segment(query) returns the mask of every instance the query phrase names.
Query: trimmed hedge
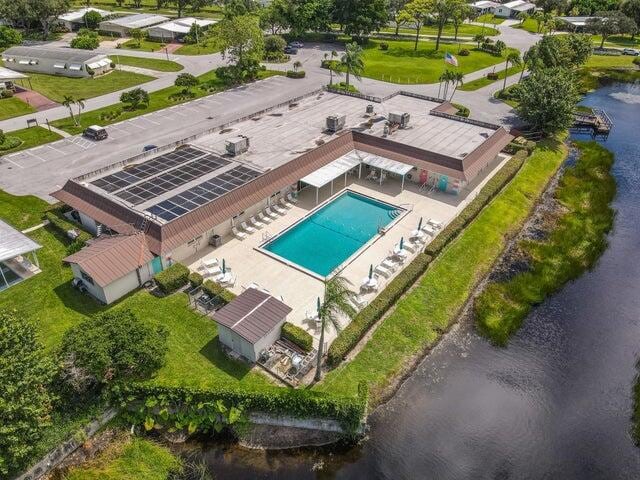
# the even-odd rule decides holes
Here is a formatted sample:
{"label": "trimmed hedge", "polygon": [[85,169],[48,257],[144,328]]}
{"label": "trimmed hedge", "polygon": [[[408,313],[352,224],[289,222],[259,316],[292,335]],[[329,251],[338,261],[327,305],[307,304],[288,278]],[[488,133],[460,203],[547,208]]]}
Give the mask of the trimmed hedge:
{"label": "trimmed hedge", "polygon": [[236,296],[235,294],[228,290],[211,280],[207,280],[202,284],[202,288],[204,292],[213,297],[218,297],[226,303],[231,302]]}
{"label": "trimmed hedge", "polygon": [[364,336],[367,332],[398,300],[418,279],[426,270],[432,260],[431,256],[421,253],[400,273],[396,276],[378,296],[358,314],[348,326],[340,332],[327,351],[327,365],[332,366],[339,364]]}
{"label": "trimmed hedge", "polygon": [[286,73],[286,77],[296,79],[300,79],[305,77],[306,76],[306,72],[302,70],[295,71],[293,70],[287,70]]}
{"label": "trimmed hedge", "polygon": [[281,333],[281,337],[290,341],[301,348],[306,352],[309,352],[313,347],[313,338],[308,332],[297,326],[289,322],[285,322],[282,327]]}
{"label": "trimmed hedge", "polygon": [[192,272],[189,276],[188,278],[189,282],[192,287],[197,287],[203,284],[203,276],[200,274],[196,272]]}
{"label": "trimmed hedge", "polygon": [[160,291],[165,294],[169,294],[179,289],[187,284],[189,280],[190,271],[187,267],[179,263],[175,263],[155,276],[155,281]]}
{"label": "trimmed hedge", "polygon": [[506,165],[491,178],[480,191],[476,197],[430,242],[425,251],[428,255],[435,256],[467,226],[493,198],[515,175],[520,169],[524,163],[527,157],[526,149],[518,152],[508,161]]}
{"label": "trimmed hedge", "polygon": [[246,387],[221,385],[214,388],[204,389],[158,386],[136,383],[114,385],[110,392],[112,403],[128,410],[123,412],[129,422],[143,423],[148,416],[154,418],[156,424],[163,424],[162,411],[183,412],[187,418],[188,413],[197,413],[199,404],[214,403],[221,399],[228,407],[241,405],[246,412],[261,412],[277,415],[286,415],[298,418],[326,418],[338,421],[346,431],[354,433],[359,427],[366,413],[368,398],[368,389],[364,383],[358,384],[358,395],[353,397],[342,396],[306,389],[294,389],[271,386],[257,387],[250,389]]}
{"label": "trimmed hedge", "polygon": [[[83,230],[81,226],[68,220],[63,214],[61,208],[53,208],[53,209],[46,211],[44,216],[48,220],[50,225],[61,235],[68,239],[70,243],[67,247],[67,254],[70,255],[82,249],[93,236],[87,231]],[[74,230],[79,233],[78,237],[74,240],[69,239],[66,232],[70,230]]]}

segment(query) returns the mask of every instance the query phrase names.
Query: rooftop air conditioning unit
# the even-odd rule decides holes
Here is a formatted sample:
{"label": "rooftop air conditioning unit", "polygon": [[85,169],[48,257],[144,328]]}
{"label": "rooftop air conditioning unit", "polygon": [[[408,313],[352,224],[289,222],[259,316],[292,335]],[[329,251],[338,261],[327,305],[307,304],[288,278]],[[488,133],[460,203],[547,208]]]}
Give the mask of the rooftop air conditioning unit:
{"label": "rooftop air conditioning unit", "polygon": [[225,146],[228,153],[234,156],[239,155],[247,151],[249,147],[249,138],[245,136],[241,135],[228,139]]}
{"label": "rooftop air conditioning unit", "polygon": [[410,114],[408,113],[390,112],[388,116],[388,121],[392,124],[396,124],[400,126],[400,128],[405,128],[408,126],[410,119]]}
{"label": "rooftop air conditioning unit", "polygon": [[326,118],[326,129],[331,132],[336,132],[344,128],[346,121],[346,115],[331,115]]}

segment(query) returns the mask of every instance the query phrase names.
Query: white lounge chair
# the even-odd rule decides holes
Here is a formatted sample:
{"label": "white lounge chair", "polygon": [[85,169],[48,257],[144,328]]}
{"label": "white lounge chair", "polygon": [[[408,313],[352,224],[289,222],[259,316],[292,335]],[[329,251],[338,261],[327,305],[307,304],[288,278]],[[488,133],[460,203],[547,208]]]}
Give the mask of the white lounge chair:
{"label": "white lounge chair", "polygon": [[355,295],[351,297],[352,302],[357,309],[361,309],[368,304],[367,300],[362,297],[359,295]]}
{"label": "white lounge chair", "polygon": [[397,269],[397,265],[393,258],[386,258],[380,265],[393,273]]}
{"label": "white lounge chair", "polygon": [[212,277],[219,276],[221,273],[221,269],[218,265],[214,267],[205,267],[205,271],[204,276],[208,277]]}
{"label": "white lounge chair", "polygon": [[232,232],[235,237],[240,240],[242,240],[246,239],[248,235],[246,233],[238,231],[236,227],[232,227]]}
{"label": "white lounge chair", "polygon": [[257,230],[256,229],[247,225],[247,222],[242,222],[240,225],[240,226],[245,232],[249,233],[253,233]]}
{"label": "white lounge chair", "polygon": [[416,251],[416,246],[408,242],[405,242],[402,247],[411,253],[415,253]]}
{"label": "white lounge chair", "polygon": [[293,204],[295,204],[299,201],[298,200],[291,192],[289,192],[286,197],[289,202]]}
{"label": "white lounge chair", "polygon": [[254,226],[259,229],[265,226],[265,224],[261,222],[254,217],[251,217],[249,220],[250,223]]}
{"label": "white lounge chair", "polygon": [[270,208],[265,208],[264,213],[267,216],[273,220],[279,218],[279,215],[274,211]]}
{"label": "white lounge chair", "polygon": [[381,264],[380,264],[375,267],[374,271],[385,277],[385,278],[389,278],[391,275],[392,271],[386,267]]}
{"label": "white lounge chair", "polygon": [[275,204],[271,206],[271,210],[276,212],[277,214],[282,215],[286,214],[286,210]]}
{"label": "white lounge chair", "polygon": [[293,205],[287,202],[284,198],[280,198],[279,202],[278,203],[280,206],[286,209],[289,209],[293,207]]}
{"label": "white lounge chair", "polygon": [[259,212],[257,215],[257,218],[262,222],[266,224],[268,224],[272,222],[272,219],[266,216],[263,212]]}
{"label": "white lounge chair", "polygon": [[219,262],[217,258],[213,258],[206,260],[202,261],[202,265],[206,268],[211,268],[216,266],[220,263]]}
{"label": "white lounge chair", "polygon": [[429,219],[426,223],[437,229],[441,229],[444,225],[444,222],[433,219]]}
{"label": "white lounge chair", "polygon": [[428,234],[432,236],[434,236],[436,233],[436,229],[430,225],[426,224],[422,226],[422,230]]}

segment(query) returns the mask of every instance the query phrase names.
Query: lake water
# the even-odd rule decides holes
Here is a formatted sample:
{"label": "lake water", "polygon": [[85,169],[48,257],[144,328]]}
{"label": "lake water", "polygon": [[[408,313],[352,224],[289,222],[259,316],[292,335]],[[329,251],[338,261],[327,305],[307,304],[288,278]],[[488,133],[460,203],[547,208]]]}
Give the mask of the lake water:
{"label": "lake water", "polygon": [[640,451],[630,439],[631,392],[640,345],[640,142],[636,136],[640,123],[640,85],[612,85],[587,96],[584,104],[605,108],[615,122],[614,130],[604,145],[617,155],[614,169],[619,191],[614,205],[618,213],[609,248],[594,269],[534,310],[506,349],[494,348],[465,324],[450,334],[410,377],[395,397],[372,415],[370,435],[361,445],[341,451],[255,452],[218,444],[203,445],[202,455],[216,478],[251,479],[257,478],[450,479],[640,479]]}

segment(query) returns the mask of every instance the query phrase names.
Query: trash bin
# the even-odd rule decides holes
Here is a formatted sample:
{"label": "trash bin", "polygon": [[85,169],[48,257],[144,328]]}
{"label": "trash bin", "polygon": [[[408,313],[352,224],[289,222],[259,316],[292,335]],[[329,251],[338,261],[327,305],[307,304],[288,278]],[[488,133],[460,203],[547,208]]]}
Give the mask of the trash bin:
{"label": "trash bin", "polygon": [[215,235],[212,236],[209,241],[209,244],[214,247],[218,247],[222,245],[222,239],[220,235],[215,234]]}

